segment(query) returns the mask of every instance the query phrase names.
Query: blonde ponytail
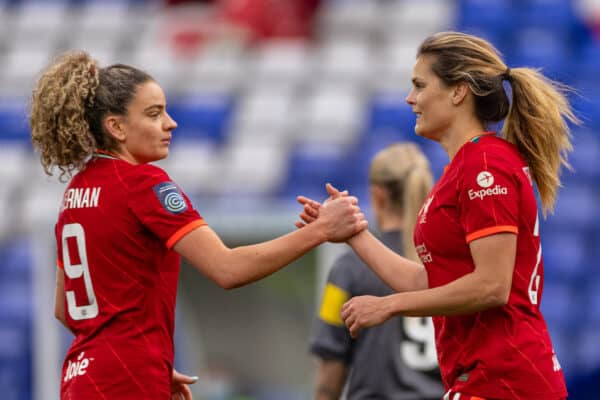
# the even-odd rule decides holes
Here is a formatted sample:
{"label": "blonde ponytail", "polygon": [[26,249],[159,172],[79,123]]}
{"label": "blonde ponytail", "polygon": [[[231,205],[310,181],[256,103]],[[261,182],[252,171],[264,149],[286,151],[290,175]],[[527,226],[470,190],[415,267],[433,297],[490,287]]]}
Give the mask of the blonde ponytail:
{"label": "blonde ponytail", "polygon": [[369,174],[370,183],[385,188],[390,196],[394,208],[403,218],[403,231],[401,247],[405,256],[419,262],[413,243],[413,236],[417,215],[426,197],[429,193],[433,185],[433,178],[428,160],[415,143],[395,143],[378,152],[371,162]]}

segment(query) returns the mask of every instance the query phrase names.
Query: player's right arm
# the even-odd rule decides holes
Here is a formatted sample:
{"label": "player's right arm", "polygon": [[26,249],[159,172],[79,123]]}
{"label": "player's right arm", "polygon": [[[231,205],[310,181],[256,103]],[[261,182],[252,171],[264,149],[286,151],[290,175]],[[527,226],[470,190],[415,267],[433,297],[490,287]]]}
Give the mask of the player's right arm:
{"label": "player's right arm", "polygon": [[[355,252],[378,276],[383,281],[397,292],[421,290],[428,288],[428,278],[427,273],[423,265],[401,256],[387,247],[366,229],[351,237],[347,242]],[[314,223],[321,212],[323,205],[315,200],[300,195],[297,201],[305,207],[300,215],[302,222],[295,223],[298,228],[305,228]],[[341,192],[329,183],[326,187],[331,200],[345,196],[347,192]]]}
{"label": "player's right arm", "polygon": [[348,368],[346,364],[340,360],[332,359],[319,359],[316,379],[315,400],[337,400],[340,398],[348,373]]}
{"label": "player's right arm", "polygon": [[287,234],[272,240],[252,245],[228,248],[209,226],[202,226],[193,230],[178,240],[173,249],[186,259],[197,269],[220,286],[226,289],[232,289],[258,280],[279,270],[317,246],[327,241],[342,241],[367,227],[367,223],[361,211],[357,206],[357,200],[352,197],[344,197],[331,202],[322,208],[319,218],[308,227]]}

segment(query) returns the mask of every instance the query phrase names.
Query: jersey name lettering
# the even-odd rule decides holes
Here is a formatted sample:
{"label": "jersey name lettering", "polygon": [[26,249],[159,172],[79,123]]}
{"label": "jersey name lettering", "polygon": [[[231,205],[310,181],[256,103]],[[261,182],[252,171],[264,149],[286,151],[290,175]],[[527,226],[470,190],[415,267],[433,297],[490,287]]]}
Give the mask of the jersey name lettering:
{"label": "jersey name lettering", "polygon": [[101,187],[96,187],[92,188],[74,188],[70,189],[65,193],[63,207],[65,209],[98,207],[99,198],[101,189]]}

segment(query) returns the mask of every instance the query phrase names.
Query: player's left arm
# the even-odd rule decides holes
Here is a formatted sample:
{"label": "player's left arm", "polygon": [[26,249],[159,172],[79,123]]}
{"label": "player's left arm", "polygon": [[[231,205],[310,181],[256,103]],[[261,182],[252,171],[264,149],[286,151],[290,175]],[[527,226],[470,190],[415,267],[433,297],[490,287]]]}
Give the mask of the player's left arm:
{"label": "player's left arm", "polygon": [[506,304],[509,298],[515,261],[517,236],[512,233],[499,233],[474,240],[469,244],[475,267],[474,271],[445,285],[430,289],[393,294],[385,297],[366,296],[354,297],[344,304],[342,311],[342,317],[352,336],[355,338],[361,328],[377,325],[396,315],[411,316],[445,316],[467,314]]}

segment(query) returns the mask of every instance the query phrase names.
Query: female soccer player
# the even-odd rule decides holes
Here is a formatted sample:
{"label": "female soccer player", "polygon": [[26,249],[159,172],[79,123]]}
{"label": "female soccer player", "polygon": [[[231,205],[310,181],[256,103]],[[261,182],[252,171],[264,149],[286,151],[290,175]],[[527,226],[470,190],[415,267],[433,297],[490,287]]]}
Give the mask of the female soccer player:
{"label": "female soccer player", "polygon": [[[578,123],[565,96],[564,87],[530,68],[508,68],[490,43],[480,38],[462,33],[444,32],[429,37],[420,45],[413,71],[412,88],[406,100],[417,116],[415,130],[418,135],[439,142],[449,156],[450,163],[421,208],[415,227],[414,243],[422,265],[393,253],[366,231],[348,240],[354,251],[387,283],[399,293],[383,297],[365,296],[354,297],[344,304],[341,316],[353,337],[363,328],[380,324],[394,316],[434,316],[438,357],[448,399],[535,399],[556,400],[568,397],[563,374],[551,342],[540,308],[543,285],[543,265],[534,183],[538,189],[544,215],[553,208],[558,188],[561,165],[567,165],[566,154],[571,148],[568,122]],[[303,197],[305,222],[309,222],[320,212],[318,203]],[[486,124],[505,120],[501,135],[486,131]],[[334,198],[340,196],[331,186],[327,188]],[[506,92],[505,84],[511,89],[512,102]]]}
{"label": "female soccer player", "polygon": [[326,240],[343,241],[367,226],[354,198],[332,201],[309,232],[297,231],[267,242],[231,249],[225,246],[194,208],[180,187],[161,169],[148,163],[167,157],[175,124],[167,112],[165,96],[160,86],[146,73],[130,66],[117,65],[101,68],[87,53],[71,53],[63,56],[43,72],[33,93],[31,115],[32,140],[47,174],[57,167],[66,178],[76,171],[65,192],[55,229],[58,261],[55,307],[56,317],[76,336],[65,358],[61,380],[61,400],[126,399],[165,400],[173,398],[192,399],[188,384],[194,380],[173,370],[174,311],[181,254],[198,270],[223,288],[230,289],[258,280],[280,269]]}

